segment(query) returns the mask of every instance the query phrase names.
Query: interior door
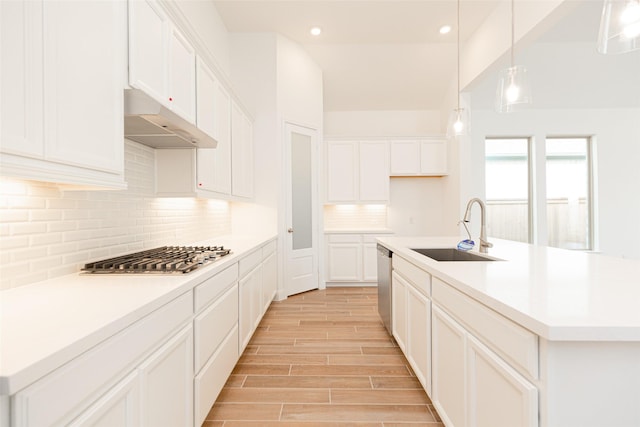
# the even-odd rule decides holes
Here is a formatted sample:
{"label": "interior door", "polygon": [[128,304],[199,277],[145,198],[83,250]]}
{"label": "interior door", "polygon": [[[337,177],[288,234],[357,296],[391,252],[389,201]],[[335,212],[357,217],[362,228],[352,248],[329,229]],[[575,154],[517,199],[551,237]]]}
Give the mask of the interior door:
{"label": "interior door", "polygon": [[317,209],[318,192],[317,185],[317,130],[285,122],[284,134],[286,149],[287,191],[287,202],[285,280],[287,295],[291,295],[318,288],[319,279],[318,266]]}

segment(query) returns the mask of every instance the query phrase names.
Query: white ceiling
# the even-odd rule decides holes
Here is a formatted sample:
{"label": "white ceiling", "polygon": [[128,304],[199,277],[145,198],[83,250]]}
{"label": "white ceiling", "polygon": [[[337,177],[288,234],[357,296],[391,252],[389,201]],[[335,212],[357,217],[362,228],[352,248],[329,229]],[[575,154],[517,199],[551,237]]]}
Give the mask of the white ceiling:
{"label": "white ceiling", "polygon": [[[229,32],[278,32],[302,45],[323,71],[324,111],[371,110],[420,110],[439,109],[456,74],[456,0],[213,0]],[[594,104],[631,106],[640,106],[640,90],[625,90],[625,81],[638,85],[640,70],[640,53],[605,58],[594,51],[602,0],[575,0],[575,8],[538,39],[549,47],[535,45],[517,57],[538,77],[533,80],[535,103],[545,107],[561,105],[568,99],[582,107]],[[462,43],[472,34],[502,0],[461,0],[460,36]],[[474,107],[490,107],[495,83],[490,75],[485,80],[474,83],[472,98]],[[583,96],[576,101],[569,91],[612,78],[613,87],[610,91],[601,85],[602,101],[593,96]],[[320,25],[324,32],[317,38],[310,35],[309,28]],[[445,24],[453,25],[453,31],[445,36],[437,31]],[[577,51],[570,43],[579,43]],[[567,78],[568,84],[560,83]]]}

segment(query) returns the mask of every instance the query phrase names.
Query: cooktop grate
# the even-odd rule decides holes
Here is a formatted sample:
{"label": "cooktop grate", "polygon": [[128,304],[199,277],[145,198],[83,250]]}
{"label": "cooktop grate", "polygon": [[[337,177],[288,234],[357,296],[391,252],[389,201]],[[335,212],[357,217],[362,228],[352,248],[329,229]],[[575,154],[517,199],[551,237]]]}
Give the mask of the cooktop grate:
{"label": "cooktop grate", "polygon": [[188,273],[205,264],[216,260],[231,253],[230,249],[226,249],[222,246],[164,246],[161,247],[93,262],[87,264],[80,270],[86,273],[99,273],[108,274],[118,273],[122,274],[131,273]]}

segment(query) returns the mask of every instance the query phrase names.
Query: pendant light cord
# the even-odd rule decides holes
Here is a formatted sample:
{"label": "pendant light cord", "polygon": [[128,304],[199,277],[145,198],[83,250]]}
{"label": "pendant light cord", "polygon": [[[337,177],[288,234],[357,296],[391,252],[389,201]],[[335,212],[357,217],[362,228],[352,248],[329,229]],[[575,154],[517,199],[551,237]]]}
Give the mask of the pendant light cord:
{"label": "pendant light cord", "polygon": [[457,3],[457,108],[459,114],[460,106],[460,0],[458,0]]}
{"label": "pendant light cord", "polygon": [[515,33],[515,27],[514,8],[515,0],[511,0],[511,53],[511,67],[513,68],[515,63],[514,59],[514,55]]}

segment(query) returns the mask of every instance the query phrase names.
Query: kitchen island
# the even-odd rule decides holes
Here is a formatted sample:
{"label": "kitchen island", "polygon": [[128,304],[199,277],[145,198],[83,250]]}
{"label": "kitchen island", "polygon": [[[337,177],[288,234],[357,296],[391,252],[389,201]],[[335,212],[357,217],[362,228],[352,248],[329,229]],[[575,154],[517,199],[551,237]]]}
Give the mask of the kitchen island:
{"label": "kitchen island", "polygon": [[[640,261],[623,259],[492,239],[493,246],[487,254],[493,261],[438,262],[411,249],[456,247],[459,237],[382,237],[377,241],[393,252],[393,282],[394,302],[393,333],[409,361],[416,365],[417,375],[423,374],[423,384],[447,425],[602,426],[640,426]],[[415,330],[422,330],[427,340],[422,340]],[[415,324],[424,319],[426,326]]]}

